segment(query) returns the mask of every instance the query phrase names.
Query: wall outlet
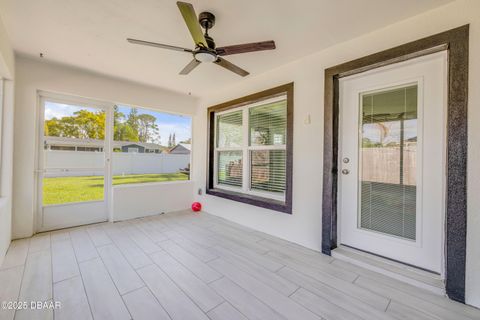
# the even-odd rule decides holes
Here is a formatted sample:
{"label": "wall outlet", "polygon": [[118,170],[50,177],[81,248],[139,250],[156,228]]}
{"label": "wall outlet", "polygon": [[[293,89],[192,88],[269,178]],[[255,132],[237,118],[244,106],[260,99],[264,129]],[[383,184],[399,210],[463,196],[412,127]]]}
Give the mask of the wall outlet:
{"label": "wall outlet", "polygon": [[203,192],[202,188],[199,188],[198,191],[198,195],[202,195]]}
{"label": "wall outlet", "polygon": [[311,124],[311,118],[310,114],[307,114],[304,120],[304,124],[308,125]]}

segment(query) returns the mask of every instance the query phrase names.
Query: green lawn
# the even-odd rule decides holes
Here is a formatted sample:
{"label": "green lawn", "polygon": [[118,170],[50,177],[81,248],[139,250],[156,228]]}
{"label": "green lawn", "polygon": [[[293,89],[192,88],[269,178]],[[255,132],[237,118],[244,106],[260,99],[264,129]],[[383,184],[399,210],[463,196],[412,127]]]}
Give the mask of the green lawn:
{"label": "green lawn", "polygon": [[[104,178],[99,176],[85,176],[83,177],[66,177],[44,178],[43,185],[43,204],[47,205],[86,201],[102,200],[104,196]],[[113,177],[113,185],[131,184],[151,182],[162,182],[167,181],[188,180],[188,175],[181,173],[175,173],[171,174],[147,174],[116,176]]]}

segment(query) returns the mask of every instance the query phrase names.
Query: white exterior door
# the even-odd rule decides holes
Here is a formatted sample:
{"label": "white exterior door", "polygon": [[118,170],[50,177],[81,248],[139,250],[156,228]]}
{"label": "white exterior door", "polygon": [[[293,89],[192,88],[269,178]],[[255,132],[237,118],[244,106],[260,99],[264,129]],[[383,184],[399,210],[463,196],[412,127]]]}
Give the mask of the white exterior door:
{"label": "white exterior door", "polygon": [[[37,232],[100,222],[108,220],[109,205],[111,194],[111,179],[110,158],[111,154],[110,139],[112,128],[112,106],[105,105],[79,98],[58,97],[52,94],[46,94],[40,97],[38,167],[37,174],[38,180],[37,213]],[[55,128],[59,126],[68,126],[69,130],[63,127],[61,136]],[[79,119],[75,122],[68,120],[75,117]],[[68,136],[63,136],[67,130],[71,131]]]}
{"label": "white exterior door", "polygon": [[445,51],[380,68],[339,80],[340,115],[339,158],[339,237],[342,244],[438,273],[443,275],[444,203],[446,132],[446,98],[447,56]]}

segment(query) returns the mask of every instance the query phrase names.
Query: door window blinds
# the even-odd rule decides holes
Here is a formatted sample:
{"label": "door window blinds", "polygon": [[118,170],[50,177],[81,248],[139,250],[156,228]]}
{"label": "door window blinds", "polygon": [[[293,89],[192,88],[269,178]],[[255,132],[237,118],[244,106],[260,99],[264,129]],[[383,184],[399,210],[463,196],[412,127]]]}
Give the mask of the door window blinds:
{"label": "door window blinds", "polygon": [[416,239],[416,224],[417,146],[417,84],[405,87],[387,90],[361,96],[362,107],[360,128],[361,134],[359,153],[360,166],[359,183],[359,227],[412,240]]}

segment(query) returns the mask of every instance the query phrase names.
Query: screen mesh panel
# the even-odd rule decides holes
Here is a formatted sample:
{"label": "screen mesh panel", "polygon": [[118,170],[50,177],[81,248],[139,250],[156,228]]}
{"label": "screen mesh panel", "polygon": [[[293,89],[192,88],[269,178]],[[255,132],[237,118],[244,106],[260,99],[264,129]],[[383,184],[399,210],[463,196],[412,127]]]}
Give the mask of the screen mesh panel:
{"label": "screen mesh panel", "polygon": [[361,96],[361,135],[359,153],[360,160],[359,187],[359,227],[366,229],[412,240],[416,239],[416,200],[417,168],[416,164],[417,144],[417,84],[397,89],[393,89]]}
{"label": "screen mesh panel", "polygon": [[286,182],[286,150],[257,150],[255,151],[251,151],[251,189],[279,193],[285,192]]}
{"label": "screen mesh panel", "polygon": [[242,151],[218,151],[218,160],[217,183],[229,186],[240,187],[242,186],[242,171],[243,173],[242,165]]}

